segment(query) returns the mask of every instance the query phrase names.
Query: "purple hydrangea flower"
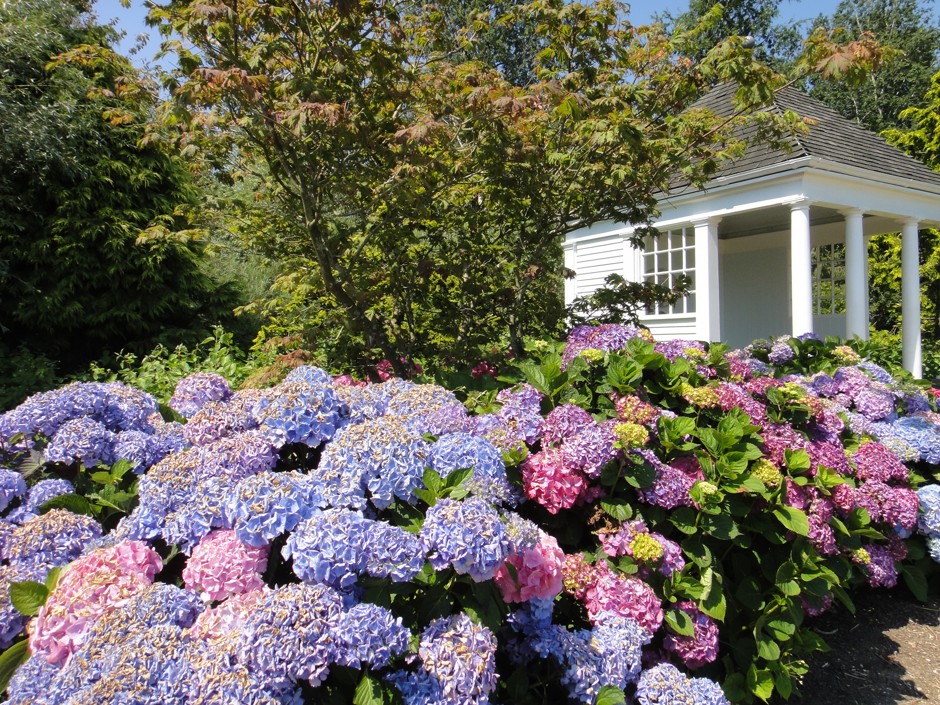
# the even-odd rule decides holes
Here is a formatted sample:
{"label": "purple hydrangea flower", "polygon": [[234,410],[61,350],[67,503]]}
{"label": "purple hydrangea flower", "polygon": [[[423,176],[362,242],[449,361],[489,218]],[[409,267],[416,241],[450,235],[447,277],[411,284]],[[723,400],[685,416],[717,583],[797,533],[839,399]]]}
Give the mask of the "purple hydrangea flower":
{"label": "purple hydrangea flower", "polygon": [[253,611],[249,613],[239,635],[236,650],[238,662],[274,684],[307,680],[314,686],[318,685],[326,678],[330,664],[337,659],[337,646],[333,635],[342,618],[342,597],[328,586],[302,583],[280,587],[267,594]]}
{"label": "purple hydrangea flower", "polygon": [[501,451],[486,439],[463,432],[444,435],[431,446],[427,464],[445,478],[456,470],[468,468],[473,470],[473,474],[466,482],[467,488],[473,493],[495,503],[513,503],[513,489],[506,476],[505,465]]}
{"label": "purple hydrangea flower", "polygon": [[697,705],[691,687],[690,680],[677,668],[673,665],[668,663],[661,663],[642,672],[639,679],[635,696],[639,705],[662,705],[666,703],[677,705]]}
{"label": "purple hydrangea flower", "polygon": [[25,481],[20,473],[4,467],[0,467],[0,512],[4,511],[14,499],[21,497],[27,493],[27,487]]}
{"label": "purple hydrangea flower", "polygon": [[543,447],[561,444],[565,440],[578,434],[587,427],[596,423],[589,412],[571,403],[567,403],[558,406],[551,410],[542,422],[541,431],[541,440]]}
{"label": "purple hydrangea flower", "polygon": [[323,583],[335,588],[346,588],[355,583],[359,574],[365,571],[366,557],[363,546],[370,522],[359,512],[346,509],[328,509],[323,511],[317,511],[297,526],[288,539],[282,551],[284,558],[293,558],[293,570],[297,576],[306,581]]}
{"label": "purple hydrangea flower", "polygon": [[251,411],[265,394],[265,390],[257,389],[238,390],[227,400],[223,402],[210,401],[205,404],[181,427],[181,431],[187,442],[193,445],[205,445],[225,436],[257,428],[258,424]]}
{"label": "purple hydrangea flower", "polygon": [[4,558],[13,566],[27,571],[40,573],[43,579],[51,568],[65,565],[82,554],[90,541],[100,537],[103,532],[99,523],[87,516],[75,514],[65,510],[55,509],[35,517],[13,530],[7,543],[4,547]]}
{"label": "purple hydrangea flower", "polygon": [[498,676],[496,672],[496,655],[497,641],[492,632],[484,626],[475,624],[465,613],[433,620],[422,634],[418,651],[423,667],[430,676],[442,685],[442,702],[455,704],[460,703],[487,702],[489,696],[495,689]]}
{"label": "purple hydrangea flower", "polygon": [[211,401],[224,401],[231,396],[232,391],[227,380],[219,374],[211,372],[198,372],[189,375],[179,380],[175,388],[174,394],[169,401],[169,407],[185,418],[189,418],[196,414],[205,404]]}
{"label": "purple hydrangea flower", "polygon": [[466,409],[453,393],[440,386],[428,384],[415,385],[390,399],[385,414],[396,416],[406,417],[408,425],[420,434],[429,433],[437,436],[459,432],[465,429],[468,414]]}
{"label": "purple hydrangea flower", "polygon": [[694,603],[689,601],[678,602],[676,607],[686,613],[691,619],[693,626],[693,634],[689,636],[677,634],[670,631],[665,638],[663,644],[666,649],[678,655],[682,660],[686,667],[693,669],[699,668],[717,659],[719,634],[717,625],[711,618],[700,611]]}
{"label": "purple hydrangea flower", "polygon": [[81,417],[66,422],[55,432],[45,451],[45,459],[50,462],[58,462],[69,464],[77,461],[86,467],[93,467],[99,464],[111,465],[115,460],[113,450],[115,435],[102,424],[89,417]]}
{"label": "purple hydrangea flower", "polygon": [[410,630],[402,625],[401,617],[396,618],[388,609],[369,603],[362,603],[354,606],[342,614],[333,632],[337,642],[337,651],[336,662],[341,665],[360,669],[365,665],[377,668],[383,667],[393,658],[407,652],[411,635]]}
{"label": "purple hydrangea flower", "polygon": [[395,582],[404,582],[413,579],[423,568],[426,560],[424,544],[419,537],[399,527],[379,521],[372,521],[368,532],[365,537],[363,548],[366,556],[366,572],[373,577],[388,578]]}
{"label": "purple hydrangea flower", "polygon": [[447,498],[440,500],[428,510],[420,535],[427,548],[431,564],[437,571],[451,565],[458,574],[469,574],[474,581],[479,582],[491,579],[510,553],[510,540],[497,511],[482,499],[471,497],[463,501],[457,501]]}
{"label": "purple hydrangea flower", "polygon": [[142,473],[158,462],[175,449],[169,439],[161,435],[150,434],[140,431],[124,431],[117,434],[114,439],[112,456],[116,460],[124,459],[130,462],[132,466],[132,471],[136,474]]}
{"label": "purple hydrangea flower", "polygon": [[562,357],[563,368],[587,349],[593,349],[604,351],[617,351],[625,349],[629,341],[637,337],[642,337],[642,330],[636,327],[613,324],[607,324],[598,326],[580,326],[573,329],[569,332],[567,342]]}
{"label": "purple hydrangea flower", "polygon": [[697,480],[681,470],[661,462],[651,450],[639,449],[632,452],[637,453],[656,469],[656,475],[653,483],[650,487],[637,491],[642,501],[669,509],[673,509],[678,506],[693,506],[690,491]]}
{"label": "purple hydrangea flower", "polygon": [[10,682],[7,692],[7,705],[55,705],[49,698],[52,691],[52,684],[61,671],[59,664],[50,664],[43,654],[37,654],[32,656],[16,670]]}
{"label": "purple hydrangea flower", "polygon": [[579,470],[589,478],[595,479],[599,477],[603,467],[617,456],[618,451],[615,447],[617,437],[614,430],[618,420],[610,420],[602,424],[593,423],[583,428],[581,432],[567,439],[561,446],[561,457],[566,467]]}

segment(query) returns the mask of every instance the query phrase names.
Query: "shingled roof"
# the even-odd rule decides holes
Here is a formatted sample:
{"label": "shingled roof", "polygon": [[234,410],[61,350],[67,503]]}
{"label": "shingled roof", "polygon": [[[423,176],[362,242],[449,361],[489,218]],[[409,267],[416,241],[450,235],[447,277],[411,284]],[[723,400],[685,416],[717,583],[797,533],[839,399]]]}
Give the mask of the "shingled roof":
{"label": "shingled roof", "polygon": [[[806,94],[792,87],[786,87],[776,93],[773,105],[768,109],[781,114],[789,109],[807,120],[808,132],[788,139],[790,150],[775,148],[765,143],[756,143],[749,146],[744,156],[732,162],[727,162],[710,180],[706,188],[730,177],[740,180],[749,172],[760,170],[764,175],[776,165],[781,172],[807,166],[800,158],[811,157],[838,165],[862,169],[911,182],[915,188],[918,183],[940,186],[940,174],[888,143],[878,135],[845,118]],[[707,108],[722,116],[729,116],[735,113],[732,101],[735,86],[729,82],[714,88],[694,104],[692,108]],[[756,127],[741,132],[740,137],[753,137]]]}

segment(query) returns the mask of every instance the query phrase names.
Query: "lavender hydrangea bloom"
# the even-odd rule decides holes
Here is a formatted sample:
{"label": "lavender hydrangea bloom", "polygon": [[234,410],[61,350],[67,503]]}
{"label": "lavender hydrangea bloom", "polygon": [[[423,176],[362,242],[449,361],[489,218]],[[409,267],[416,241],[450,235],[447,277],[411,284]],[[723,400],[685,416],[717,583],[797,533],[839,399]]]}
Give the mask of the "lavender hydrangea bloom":
{"label": "lavender hydrangea bloom", "polygon": [[93,467],[99,464],[108,465],[114,463],[113,447],[115,435],[102,424],[89,417],[81,417],[66,422],[56,431],[45,451],[46,461],[70,464],[77,461],[86,467]]}
{"label": "lavender hydrangea bloom", "polygon": [[180,379],[175,388],[174,394],[169,401],[169,407],[185,418],[189,418],[196,414],[205,404],[211,401],[223,401],[231,397],[232,391],[226,379],[218,374],[210,372],[197,372]]}
{"label": "lavender hydrangea bloom", "polygon": [[469,575],[476,583],[491,579],[510,553],[510,541],[504,525],[495,509],[480,498],[470,497],[463,501],[457,501],[447,498],[440,500],[428,510],[420,535],[428,550],[428,557],[433,567],[438,571],[451,565],[457,573]]}
{"label": "lavender hydrangea bloom", "polygon": [[919,456],[914,460],[920,460],[935,465],[940,464],[940,424],[935,423],[923,417],[911,416],[898,419],[891,425],[889,434],[906,443],[916,451]]}
{"label": "lavender hydrangea bloom", "polygon": [[249,430],[219,439],[201,447],[197,452],[200,460],[200,475],[204,477],[224,475],[239,479],[274,469],[279,457],[277,449],[263,432],[256,430]]}
{"label": "lavender hydrangea bloom", "polygon": [[675,362],[679,357],[695,362],[701,361],[706,357],[705,348],[701,342],[684,339],[673,339],[675,340],[657,342],[654,347],[656,352],[663,355],[670,362]]}
{"label": "lavender hydrangea bloom", "polygon": [[235,663],[231,657],[212,648],[205,648],[192,660],[194,664],[194,672],[189,686],[187,705],[230,705],[235,702],[241,705],[303,705],[304,699],[300,689],[291,683],[274,684],[264,679],[264,674],[258,674],[241,664]]}
{"label": "lavender hydrangea bloom", "polygon": [[669,465],[663,463],[656,458],[652,451],[643,449],[632,451],[639,454],[657,470],[653,485],[638,492],[641,499],[645,502],[670,509],[680,506],[692,506],[690,491],[696,480],[684,472]]}
{"label": "lavender hydrangea bloom", "polygon": [[537,524],[513,512],[505,512],[503,520],[510,543],[510,553],[521,553],[525,550],[537,546],[541,540],[541,531]]}
{"label": "lavender hydrangea bloom", "polygon": [[60,674],[60,666],[56,664],[50,664],[44,655],[38,654],[32,656],[15,671],[8,687],[6,705],[55,705],[49,698],[54,680]]}
{"label": "lavender hydrangea bloom", "polygon": [[347,426],[325,448],[318,468],[312,475],[322,486],[324,496],[329,498],[332,505],[359,508],[367,490],[372,505],[379,509],[385,509],[397,498],[410,503],[418,501],[413,491],[421,486],[430,446],[399,417],[386,416],[377,419]]}
{"label": "lavender hydrangea bloom", "polygon": [[888,390],[873,388],[861,389],[856,394],[854,400],[857,411],[870,420],[877,421],[891,417],[894,413],[895,402],[894,395]]}
{"label": "lavender hydrangea bloom", "polygon": [[650,635],[634,620],[611,614],[606,616],[593,630],[572,633],[565,646],[566,669],[561,681],[569,688],[570,695],[575,699],[588,703],[593,702],[602,685],[611,685],[623,689],[638,679],[641,669],[641,648],[650,641]]}
{"label": "lavender hydrangea bloom", "polygon": [[263,473],[243,479],[239,482],[229,504],[229,514],[233,520],[233,527],[240,541],[251,546],[262,547],[277,537],[292,530],[303,520],[309,518],[319,504],[312,501],[299,479],[290,473]]}
{"label": "lavender hydrangea bloom", "polygon": [[580,433],[567,439],[561,446],[561,456],[566,467],[578,469],[588,477],[594,479],[598,478],[604,466],[618,455],[618,451],[615,447],[617,437],[613,429],[617,425],[617,420],[611,420],[601,424],[594,423],[582,429]]}
{"label": "lavender hydrangea bloom", "polygon": [[226,402],[208,402],[181,427],[181,432],[187,442],[193,445],[205,445],[225,436],[257,428],[258,424],[251,412],[267,392],[260,389],[237,390]]}
{"label": "lavender hydrangea bloom", "polygon": [[927,537],[931,556],[935,561],[940,562],[940,485],[927,485],[916,491],[919,502],[919,513],[917,523],[917,529],[919,533]]}
{"label": "lavender hydrangea bloom", "polygon": [[115,460],[124,459],[131,463],[132,471],[136,474],[142,473],[161,460],[173,450],[171,443],[164,437],[139,431],[131,431],[119,432],[114,438],[112,455]]}
{"label": "lavender hydrangea bloom", "polygon": [[185,628],[191,627],[197,617],[204,609],[204,604],[196,593],[169,584],[156,582],[140,593],[134,596],[120,608],[128,623],[145,628],[167,625]]}
{"label": "lavender hydrangea bloom", "polygon": [[314,686],[319,685],[327,676],[329,665],[336,660],[337,654],[334,632],[341,620],[342,610],[342,597],[328,586],[300,583],[278,588],[265,596],[256,609],[249,614],[238,638],[236,652],[239,663],[275,684],[307,680]]}
{"label": "lavender hydrangea bloom", "polygon": [[37,571],[17,566],[2,565],[0,569],[0,649],[8,648],[25,627],[28,618],[13,606],[10,594],[10,587],[11,583],[38,578],[40,575]]}
{"label": "lavender hydrangea bloom", "polygon": [[690,689],[695,705],[730,705],[730,702],[718,684],[706,678],[692,678],[690,681]]}
{"label": "lavender hydrangea bloom", "polygon": [[267,391],[253,408],[253,415],[260,428],[279,445],[301,443],[314,447],[333,437],[340,422],[342,404],[336,395],[331,383],[311,385],[304,381],[285,381]]}
{"label": "lavender hydrangea bloom", "polygon": [[790,336],[782,336],[773,340],[768,356],[768,361],[774,365],[780,365],[789,361],[795,356],[795,352],[789,343]]}
{"label": "lavender hydrangea bloom", "polygon": [[25,506],[29,512],[38,513],[39,507],[49,500],[62,495],[74,493],[74,486],[68,480],[62,479],[46,479],[39,482],[30,488],[26,499]]}
{"label": "lavender hydrangea bloom", "polygon": [[602,351],[617,351],[625,349],[628,342],[634,338],[642,336],[642,332],[639,328],[614,324],[607,324],[598,326],[578,326],[569,332],[566,346],[562,356],[562,364],[564,368],[575,358],[587,349],[594,349]]}
{"label": "lavender hydrangea bloom", "polygon": [[410,389],[395,396],[389,401],[386,413],[390,415],[406,417],[408,425],[420,434],[429,433],[437,436],[463,431],[466,425],[467,410],[452,392],[440,386],[428,384],[413,385]]}
{"label": "lavender hydrangea bloom", "polygon": [[380,668],[384,666],[393,658],[407,652],[411,635],[410,630],[402,625],[401,617],[396,618],[388,609],[369,603],[362,603],[354,606],[342,614],[333,632],[337,642],[336,662],[340,665],[360,668],[364,665]]}
{"label": "lavender hydrangea bloom", "polygon": [[567,403],[558,406],[551,410],[542,422],[541,431],[541,440],[543,447],[560,444],[567,438],[575,436],[585,428],[596,423],[590,413],[574,404]]}
{"label": "lavender hydrangea bloom", "polygon": [[[219,476],[206,478],[198,482],[193,491],[192,501],[181,506],[177,510],[166,515],[163,524],[162,534],[167,543],[178,545],[182,551],[188,555],[194,546],[215,528],[231,529],[234,521],[230,512],[231,508],[229,500],[236,490],[238,480],[228,476]],[[159,531],[151,535],[135,535],[134,538],[145,539],[155,537]]]}
{"label": "lavender hydrangea bloom", "polygon": [[27,487],[25,481],[20,473],[4,467],[0,467],[0,512],[4,511],[14,499],[21,497],[27,492]]}

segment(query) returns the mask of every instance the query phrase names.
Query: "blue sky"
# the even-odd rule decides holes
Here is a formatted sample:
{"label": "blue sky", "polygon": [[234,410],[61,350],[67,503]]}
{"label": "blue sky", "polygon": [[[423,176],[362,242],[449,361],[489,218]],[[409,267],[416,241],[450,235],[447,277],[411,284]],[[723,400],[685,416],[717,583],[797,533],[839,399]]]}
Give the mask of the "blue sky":
{"label": "blue sky", "polygon": [[[135,63],[141,65],[150,61],[159,44],[159,38],[156,32],[146,26],[144,20],[146,15],[145,0],[131,0],[131,8],[123,8],[118,0],[97,0],[94,7],[99,19],[104,23],[115,20],[118,28],[125,31],[126,35],[119,48],[124,52],[129,52],[137,43],[138,34],[149,34],[150,40],[135,58]],[[831,14],[838,4],[838,0],[782,0],[778,21],[790,23],[811,19],[820,14]],[[631,21],[635,24],[642,24],[651,21],[653,14],[667,10],[674,13],[682,12],[688,5],[688,0],[638,0],[631,3]]]}

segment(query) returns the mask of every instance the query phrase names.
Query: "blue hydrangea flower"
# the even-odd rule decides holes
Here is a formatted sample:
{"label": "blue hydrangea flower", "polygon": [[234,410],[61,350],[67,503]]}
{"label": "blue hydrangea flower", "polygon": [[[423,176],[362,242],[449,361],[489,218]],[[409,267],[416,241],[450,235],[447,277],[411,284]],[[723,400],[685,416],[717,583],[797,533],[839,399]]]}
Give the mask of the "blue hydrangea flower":
{"label": "blue hydrangea flower", "polygon": [[310,473],[321,486],[323,494],[333,506],[362,508],[364,495],[379,509],[387,509],[397,498],[413,504],[417,501],[414,490],[422,486],[424,469],[429,452],[429,445],[405,423],[402,417],[383,416],[377,419],[347,426],[324,448],[319,467]]}
{"label": "blue hydrangea flower", "polygon": [[225,402],[208,402],[181,427],[181,432],[187,442],[193,445],[205,445],[222,437],[257,428],[257,422],[251,413],[256,404],[264,397],[266,390],[257,389],[238,390]]}
{"label": "blue hydrangea flower", "polygon": [[402,625],[401,617],[396,618],[388,609],[369,603],[359,603],[343,613],[333,632],[337,641],[336,663],[340,665],[360,668],[366,665],[377,668],[383,667],[393,658],[407,652],[411,635],[410,630]]}
{"label": "blue hydrangea flower", "polygon": [[502,452],[488,440],[465,432],[443,435],[431,447],[427,462],[429,466],[445,478],[456,470],[468,468],[473,470],[473,474],[465,483],[469,491],[493,503],[514,503],[515,496],[513,488],[507,477]]}
{"label": "blue hydrangea flower", "polygon": [[196,593],[169,584],[157,582],[133,597],[120,608],[128,623],[145,628],[167,625],[185,628],[191,627],[197,617],[204,609],[204,604]]}
{"label": "blue hydrangea flower", "polygon": [[338,593],[323,584],[313,585],[302,583],[278,588],[267,595],[254,611],[249,614],[238,638],[236,649],[238,661],[268,681],[275,684],[308,680],[314,686],[318,685],[326,678],[330,664],[337,659],[337,647],[333,634],[342,616],[342,599]]}
{"label": "blue hydrangea flower", "polygon": [[489,580],[510,554],[511,541],[498,513],[491,505],[476,497],[470,497],[462,501],[457,501],[447,498],[439,500],[433,507],[429,508],[420,535],[428,550],[428,557],[433,567],[437,570],[452,566],[457,573],[469,575],[476,582]]}
{"label": "blue hydrangea flower", "polygon": [[301,443],[314,447],[333,437],[340,422],[342,404],[335,394],[331,382],[311,385],[304,381],[286,381],[266,391],[256,404],[252,413],[260,429],[278,445]]}
{"label": "blue hydrangea flower", "polygon": [[277,449],[263,432],[258,430],[250,430],[224,437],[200,447],[197,452],[200,459],[200,473],[202,477],[226,475],[238,479],[274,469],[279,457]]}
{"label": "blue hydrangea flower", "polygon": [[99,464],[111,465],[115,460],[113,450],[115,435],[102,424],[89,417],[81,417],[66,422],[55,432],[45,451],[45,459],[50,462],[58,462],[69,464],[77,461],[86,467],[93,467]]}
{"label": "blue hydrangea flower", "polygon": [[233,521],[233,527],[239,539],[246,544],[257,547],[264,546],[279,536],[292,530],[303,520],[309,518],[318,507],[324,506],[325,502],[315,502],[299,476],[294,473],[263,473],[243,479],[239,482],[229,503],[229,514]]}
{"label": "blue hydrangea flower", "polygon": [[0,650],[8,648],[25,627],[28,618],[21,613],[13,606],[10,594],[10,587],[11,583],[37,579],[41,576],[37,571],[15,566],[3,565],[0,569]]}
{"label": "blue hydrangea flower", "polygon": [[706,678],[690,678],[690,690],[694,699],[695,705],[729,705],[731,704],[718,684]]}
{"label": "blue hydrangea flower", "polygon": [[492,632],[484,626],[476,624],[464,613],[432,621],[422,634],[419,647],[419,654],[424,670],[443,687],[441,703],[460,703],[487,702],[489,696],[495,689],[497,679],[495,658],[497,645],[496,639]]}
{"label": "blue hydrangea flower", "polygon": [[211,401],[223,401],[231,397],[232,391],[226,379],[218,374],[210,372],[197,372],[180,379],[175,388],[174,394],[169,401],[169,407],[185,418],[189,418],[196,414],[205,404]]}
{"label": "blue hydrangea flower", "polygon": [[27,491],[27,487],[25,481],[20,473],[5,467],[0,467],[0,512],[4,511],[10,504],[13,500],[23,496]]}
{"label": "blue hydrangea flower", "polygon": [[322,369],[314,366],[307,365],[303,365],[292,370],[286,375],[283,381],[288,383],[297,382],[302,382],[312,386],[318,386],[323,385],[332,386],[333,380],[329,373]]}
{"label": "blue hydrangea flower", "polygon": [[56,705],[49,699],[52,689],[52,684],[60,672],[59,664],[50,664],[44,655],[38,654],[32,656],[15,671],[8,687],[6,705]]}
{"label": "blue hydrangea flower", "polygon": [[414,578],[424,566],[426,560],[424,544],[419,537],[402,528],[380,521],[372,521],[368,532],[364,538],[363,550],[366,556],[365,572],[374,577],[390,579],[394,582],[405,582]]}
{"label": "blue hydrangea flower", "polygon": [[315,512],[307,519],[299,524],[289,537],[282,551],[284,557],[293,559],[293,572],[304,581],[324,583],[335,588],[345,588],[355,583],[359,574],[365,571],[366,559],[363,544],[371,523],[360,512],[344,509],[329,509]]}
{"label": "blue hydrangea flower", "polygon": [[236,663],[229,656],[210,647],[204,649],[193,659],[194,671],[189,687],[187,705],[231,705],[236,702],[240,705],[302,705],[304,701],[299,687],[290,683],[273,684],[244,665]]}
{"label": "blue hydrangea flower", "polygon": [[131,463],[132,471],[136,474],[141,474],[168,455],[174,449],[169,440],[161,436],[133,430],[118,433],[114,439],[112,455],[115,460],[124,459]]}
{"label": "blue hydrangea flower", "polygon": [[46,479],[39,482],[29,489],[25,505],[28,511],[34,513],[38,513],[39,507],[49,500],[62,495],[74,493],[74,486],[68,480],[62,479]]}
{"label": "blue hydrangea flower", "polygon": [[639,705],[661,705],[665,703],[672,705],[698,705],[690,681],[678,668],[668,663],[661,663],[644,671],[640,676],[636,693],[636,699]]}
{"label": "blue hydrangea flower", "polygon": [[[169,544],[177,544],[186,555],[204,537],[216,528],[231,529],[234,521],[230,513],[230,499],[236,490],[238,480],[226,475],[201,479],[195,487],[191,502],[164,517],[162,535]],[[152,538],[156,533],[151,536],[142,535],[135,538]],[[145,535],[147,529],[141,528]]]}
{"label": "blue hydrangea flower", "polygon": [[513,512],[504,512],[503,520],[510,543],[510,550],[511,554],[522,553],[525,549],[533,548],[541,542],[541,532],[537,524]]}

